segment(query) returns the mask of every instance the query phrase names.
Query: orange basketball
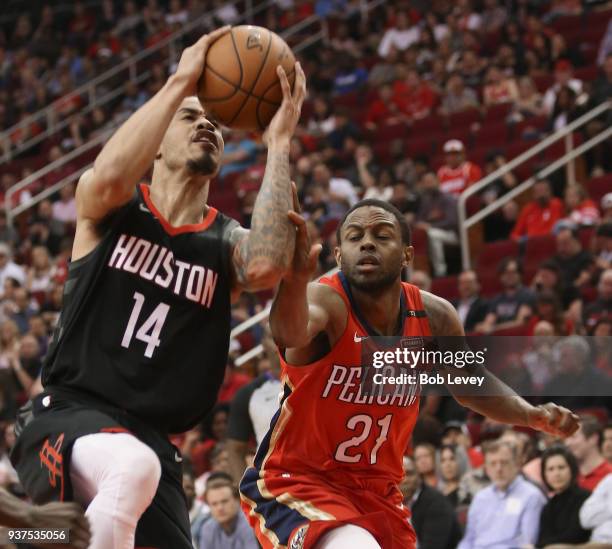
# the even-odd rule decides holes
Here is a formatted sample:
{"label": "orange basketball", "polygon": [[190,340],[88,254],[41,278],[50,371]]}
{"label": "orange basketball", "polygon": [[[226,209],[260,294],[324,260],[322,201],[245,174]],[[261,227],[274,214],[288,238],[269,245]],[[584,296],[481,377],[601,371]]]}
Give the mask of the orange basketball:
{"label": "orange basketball", "polygon": [[276,69],[279,64],[285,69],[292,88],[295,80],[295,58],[286,42],[275,33],[263,27],[243,25],[233,28],[209,47],[205,66],[198,85],[198,96],[205,109],[220,122],[230,128],[252,130],[264,130],[276,112],[282,101],[282,91]]}

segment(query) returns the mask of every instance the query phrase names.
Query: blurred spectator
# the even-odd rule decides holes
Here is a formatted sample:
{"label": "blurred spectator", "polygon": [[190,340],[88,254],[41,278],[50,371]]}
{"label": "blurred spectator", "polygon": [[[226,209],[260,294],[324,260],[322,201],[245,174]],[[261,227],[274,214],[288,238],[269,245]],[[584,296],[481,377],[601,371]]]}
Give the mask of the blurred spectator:
{"label": "blurred spectator", "polygon": [[503,291],[490,301],[490,309],[484,321],[475,327],[476,331],[487,333],[496,330],[524,325],[525,320],[532,314],[535,297],[532,291],[522,285],[522,267],[516,258],[506,257],[499,263],[498,270]]}
{"label": "blurred spectator", "polygon": [[582,113],[577,106],[577,100],[575,92],[569,86],[563,86],[558,91],[553,110],[549,117],[548,130],[555,132],[563,128],[580,116]]}
{"label": "blurred spectator", "polygon": [[[354,162],[346,172],[347,179],[365,191],[367,191],[377,186],[378,182],[378,178],[381,173],[381,169],[374,157],[372,148],[368,143],[358,145],[354,154]],[[364,195],[364,199],[369,197]]]}
{"label": "blurred spectator", "polygon": [[366,69],[358,63],[350,55],[340,55],[337,64],[336,73],[333,82],[333,86],[332,93],[338,96],[357,91],[367,82],[368,74]]}
{"label": "blurred spectator", "polygon": [[14,293],[14,308],[9,316],[16,324],[20,333],[25,334],[29,329],[29,319],[36,314],[37,310],[35,307],[27,288],[17,288]]}
{"label": "blurred spectator", "polygon": [[438,478],[436,468],[436,448],[431,444],[423,441],[422,443],[416,444],[414,448],[414,462],[418,473],[425,483],[430,486],[436,487],[438,483]]}
{"label": "blurred spectator", "polygon": [[538,91],[532,79],[527,76],[519,78],[518,85],[518,95],[514,102],[512,110],[509,116],[510,122],[519,122],[527,118],[534,116],[540,116],[544,114],[544,110],[542,102],[542,96]]}
{"label": "blurred spectator", "polygon": [[378,48],[378,55],[383,58],[387,56],[392,48],[402,51],[419,41],[419,31],[417,26],[411,26],[408,15],[405,11],[399,11],[396,16],[395,25],[385,32]]}
{"label": "blurred spectator", "polygon": [[[583,528],[592,529],[590,541],[595,549],[603,547],[609,547],[612,542],[612,474],[608,474],[599,484],[585,502],[580,510],[579,518]],[[587,547],[592,546],[588,543]]]}
{"label": "blurred spectator", "polygon": [[477,273],[471,269],[463,272],[458,276],[458,288],[459,298],[453,302],[466,332],[470,332],[474,330],[476,325],[485,320],[489,307],[488,302],[479,295],[480,289]]}
{"label": "blurred spectator", "polygon": [[0,243],[6,243],[9,247],[13,247],[17,243],[18,235],[14,227],[8,225],[6,211],[4,208],[0,208]]}
{"label": "blurred spectator", "polygon": [[200,532],[200,544],[199,549],[258,549],[259,546],[253,532],[240,508],[240,498],[237,488],[223,479],[219,479],[207,483],[204,499],[210,508],[211,518],[204,523]]}
{"label": "blurred spectator", "polygon": [[541,321],[547,321],[553,328],[553,335],[560,336],[566,336],[575,332],[575,328],[573,322],[569,319],[564,317],[564,312],[560,301],[553,291],[543,290],[537,293],[533,315],[529,319],[526,329],[527,335],[535,335],[535,327]]}
{"label": "blurred spectator", "polygon": [[603,458],[610,463],[612,463],[612,423],[609,423],[604,427],[602,436],[603,438],[601,447]]}
{"label": "blurred spectator", "polygon": [[582,92],[583,85],[581,80],[573,78],[573,69],[571,63],[566,60],[560,60],[556,63],[554,72],[555,82],[546,92],[543,99],[543,108],[547,114],[552,115],[557,100],[557,96],[560,90],[565,86],[569,87],[574,92],[575,97],[579,96]]}
{"label": "blurred spectator", "polygon": [[553,197],[549,181],[545,179],[540,179],[534,183],[532,193],[533,200],[524,205],[520,212],[519,217],[511,234],[512,238],[516,240],[520,240],[524,238],[547,235],[551,232],[556,222],[562,218],[563,214],[563,203],[558,198]]}
{"label": "blurred spectator", "polygon": [[516,102],[519,96],[518,89],[515,80],[504,75],[500,68],[496,66],[491,66],[487,72],[485,79],[486,83],[483,92],[483,102],[486,107],[502,103]]}
{"label": "blurred spectator", "polygon": [[470,466],[469,460],[464,448],[462,446],[449,444],[450,445],[442,445],[439,451],[439,464],[440,478],[439,489],[448,499],[455,508],[460,504],[467,503],[465,494],[461,494],[459,489],[461,477],[469,470]]}
{"label": "blurred spectator", "polygon": [[282,388],[280,380],[280,362],[278,353],[270,332],[267,326],[262,341],[266,360],[260,363],[261,374],[254,380],[240,389],[236,394],[231,404],[226,442],[231,473],[235,482],[239,482],[246,467],[245,461],[250,441],[254,439],[258,446],[269,429],[270,422],[279,405],[279,398]]}
{"label": "blurred spectator", "polygon": [[311,116],[309,119],[307,129],[309,133],[316,137],[329,134],[335,127],[335,119],[333,115],[331,103],[321,96],[313,98],[313,111]]}
{"label": "blurred spectator", "polygon": [[371,87],[380,89],[381,86],[390,85],[397,77],[396,65],[399,59],[398,50],[392,46],[386,56],[376,62],[370,70],[368,76],[368,83]]}
{"label": "blurred spectator", "polygon": [[26,276],[22,267],[13,262],[12,257],[12,251],[9,245],[4,242],[0,242],[0,288],[4,288],[5,282],[9,277],[15,280],[20,284],[24,284]]}
{"label": "blurred spectator", "polygon": [[595,234],[595,241],[593,250],[595,255],[595,261],[597,270],[602,272],[612,267],[612,222],[606,222],[597,227]]}
{"label": "blurred spectator", "polygon": [[230,174],[244,171],[255,162],[258,147],[254,140],[250,138],[247,132],[233,130],[225,136],[225,144],[222,161],[222,166],[219,173],[221,179]]}
{"label": "blurred spectator", "polygon": [[567,446],[576,458],[579,468],[578,485],[584,489],[592,492],[601,481],[608,475],[612,474],[612,464],[606,461],[601,453],[602,431],[602,427],[598,419],[593,416],[587,415],[581,416],[581,424],[579,429],[572,435],[566,439]]}
{"label": "blurred spectator", "polygon": [[498,31],[503,26],[507,19],[507,13],[505,8],[499,5],[499,0],[484,0],[484,9],[481,15],[481,26],[484,31],[488,33],[492,33]]}
{"label": "blurred spectator", "polygon": [[438,178],[434,172],[426,172],[418,183],[418,189],[421,194],[421,199],[415,220],[415,227],[427,231],[430,258],[435,276],[446,276],[447,268],[444,250],[444,245],[458,245],[457,226],[457,202],[453,195],[442,192]]}
{"label": "blurred spectator", "polygon": [[31,252],[31,266],[28,270],[26,283],[25,286],[27,290],[36,296],[36,294],[43,296],[50,289],[52,284],[53,270],[49,253],[46,247],[40,246],[35,246]]}
{"label": "blurred spectator", "polygon": [[52,212],[53,210],[53,219],[65,223],[76,223],[77,214],[76,210],[75,191],[75,187],[72,183],[62,187],[59,192],[60,198],[59,200],[53,203]]}
{"label": "blurred spectator", "polygon": [[593,82],[590,95],[590,101],[593,106],[597,105],[612,97],[612,50],[605,57],[605,59],[602,65],[602,72],[598,79]]}
{"label": "blurred spectator", "polygon": [[0,369],[10,368],[13,357],[18,356],[19,350],[19,336],[20,334],[18,325],[10,318],[3,321],[0,327]]}
{"label": "blurred spectator", "polygon": [[581,183],[566,186],[564,198],[567,214],[567,218],[577,226],[583,226],[598,225],[600,218],[598,208],[594,201],[590,199],[585,188]]}
{"label": "blurred spectator", "polygon": [[186,500],[189,513],[190,527],[193,547],[200,548],[199,537],[200,532],[205,521],[211,517],[207,506],[198,498],[196,498],[195,486],[193,472],[189,464],[183,463],[182,485]]}
{"label": "blurred spectator", "polygon": [[61,241],[65,231],[65,227],[60,221],[53,219],[53,207],[50,200],[44,199],[39,203],[37,213],[32,219],[29,229],[29,241],[32,246],[41,245],[47,247],[52,255],[59,253]]}
{"label": "blurred spectator", "polygon": [[577,485],[578,466],[575,458],[569,450],[560,444],[547,449],[543,454],[541,460],[541,475],[546,488],[553,494],[542,509],[538,539],[536,545],[538,547],[543,547],[555,544],[575,544],[587,542],[591,533],[581,527],[578,514],[582,505],[589,495],[588,491],[581,488]]}
{"label": "blurred spectator", "polygon": [[400,489],[404,497],[404,503],[411,508],[411,523],[415,531],[420,549],[453,549],[461,537],[460,528],[455,515],[453,507],[447,498],[436,489],[423,482],[412,459],[404,456],[403,466],[405,475],[400,485]]}
{"label": "blurred spectator", "polygon": [[559,268],[561,276],[561,285],[564,290],[570,288],[575,287],[579,287],[590,284],[595,262],[593,255],[588,251],[583,249],[582,245],[578,232],[575,228],[562,228],[557,232],[556,239],[556,253],[551,259]]}
{"label": "blurred spectator", "polygon": [[462,142],[456,139],[452,139],[445,143],[443,149],[445,156],[446,163],[440,167],[437,174],[439,179],[442,192],[458,195],[465,189],[482,178],[482,172],[479,166],[465,159],[465,148]]}
{"label": "blurred spectator", "polygon": [[446,92],[441,103],[440,113],[446,115],[464,111],[471,108],[478,108],[479,105],[477,96],[473,89],[466,87],[462,76],[458,73],[453,73],[448,79],[446,87]]}
{"label": "blurred spectator", "polygon": [[535,393],[542,391],[553,375],[554,368],[553,347],[555,330],[553,325],[549,321],[541,320],[534,324],[531,341],[529,346],[523,354],[521,359],[523,366],[529,374],[532,387]]}
{"label": "blurred spectator", "polygon": [[390,84],[383,84],[379,90],[378,98],[370,104],[366,116],[366,127],[373,130],[380,126],[387,124],[390,125],[399,123],[406,120],[406,114],[400,110],[400,104],[397,99]]}
{"label": "blurred spectator", "polygon": [[472,446],[471,438],[469,432],[465,423],[456,420],[452,420],[445,423],[442,433],[442,444],[449,445],[459,445],[463,447],[469,458],[471,467],[475,468],[480,467],[483,463],[483,457],[479,447]]}
{"label": "blurred spectator", "polygon": [[608,222],[612,222],[612,191],[603,196],[600,203],[601,208],[602,212],[602,223]]}
{"label": "blurred spectator", "polygon": [[415,120],[421,119],[426,117],[432,112],[437,100],[436,95],[428,83],[423,80],[416,69],[409,69],[404,80],[399,80],[394,83],[394,97],[400,108],[410,119]]}
{"label": "blurred spectator", "polygon": [[411,274],[409,282],[417,287],[422,290],[430,292],[431,290],[432,282],[431,278],[425,271],[419,270],[414,270]]}
{"label": "blurred spectator", "polygon": [[477,493],[470,506],[465,534],[458,547],[460,549],[468,549],[482,547],[519,547],[537,542],[539,517],[546,500],[540,490],[520,475],[518,459],[515,447],[507,443],[493,441],[483,447],[485,458],[485,468],[493,484]]}
{"label": "blurred spectator", "polygon": [[319,163],[313,167],[313,183],[320,185],[327,191],[329,198],[329,216],[334,217],[341,218],[345,211],[347,210],[358,201],[358,197],[352,182],[345,178],[333,177],[331,172],[327,165],[323,163]]}
{"label": "blurred spectator", "polygon": [[219,391],[217,399],[218,403],[226,403],[231,401],[239,390],[251,381],[250,377],[235,367],[234,361],[230,358],[228,358],[228,363],[225,370],[224,379]]}

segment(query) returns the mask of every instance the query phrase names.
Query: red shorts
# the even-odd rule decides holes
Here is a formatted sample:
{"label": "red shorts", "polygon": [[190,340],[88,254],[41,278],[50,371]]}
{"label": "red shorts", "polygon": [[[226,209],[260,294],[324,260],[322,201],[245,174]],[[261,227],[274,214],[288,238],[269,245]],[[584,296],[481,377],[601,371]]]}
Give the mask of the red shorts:
{"label": "red shorts", "polygon": [[258,469],[250,468],[244,475],[240,487],[243,510],[255,532],[258,540],[264,549],[276,549],[281,547],[291,549],[312,549],[324,533],[345,524],[360,526],[372,534],[383,549],[415,549],[416,537],[410,522],[410,512],[402,503],[402,496],[395,484],[387,479],[365,479],[346,474],[291,474],[266,471],[262,478]]}

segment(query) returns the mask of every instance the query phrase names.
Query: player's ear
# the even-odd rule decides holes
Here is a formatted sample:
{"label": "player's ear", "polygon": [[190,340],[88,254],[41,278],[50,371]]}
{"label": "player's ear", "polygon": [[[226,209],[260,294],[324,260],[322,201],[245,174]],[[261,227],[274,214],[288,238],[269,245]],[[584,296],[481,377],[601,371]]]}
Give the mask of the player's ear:
{"label": "player's ear", "polygon": [[335,247],[334,252],[335,259],[338,267],[341,268],[341,252],[340,247]]}
{"label": "player's ear", "polygon": [[414,255],[414,250],[413,246],[404,246],[403,255],[403,261],[402,263],[404,267],[405,267],[409,266],[413,259]]}

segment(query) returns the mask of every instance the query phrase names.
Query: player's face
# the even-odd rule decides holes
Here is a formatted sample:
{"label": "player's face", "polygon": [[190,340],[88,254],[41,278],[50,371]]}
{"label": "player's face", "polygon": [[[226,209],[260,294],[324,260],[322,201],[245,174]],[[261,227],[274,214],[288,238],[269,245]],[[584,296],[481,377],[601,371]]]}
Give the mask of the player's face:
{"label": "player's face", "polygon": [[183,101],[172,119],[159,150],[158,156],[171,170],[180,170],[186,167],[192,174],[214,176],[218,171],[224,147],[222,135],[218,125],[213,121],[208,119],[203,108],[196,97],[187,97]]}
{"label": "player's face", "polygon": [[378,291],[386,289],[395,283],[400,277],[402,268],[408,264],[412,258],[413,247],[403,245],[400,226],[394,215],[381,208],[373,206],[365,206],[356,210],[349,215],[341,229],[341,244],[335,251],[337,262],[350,284],[357,289],[364,291]]}

